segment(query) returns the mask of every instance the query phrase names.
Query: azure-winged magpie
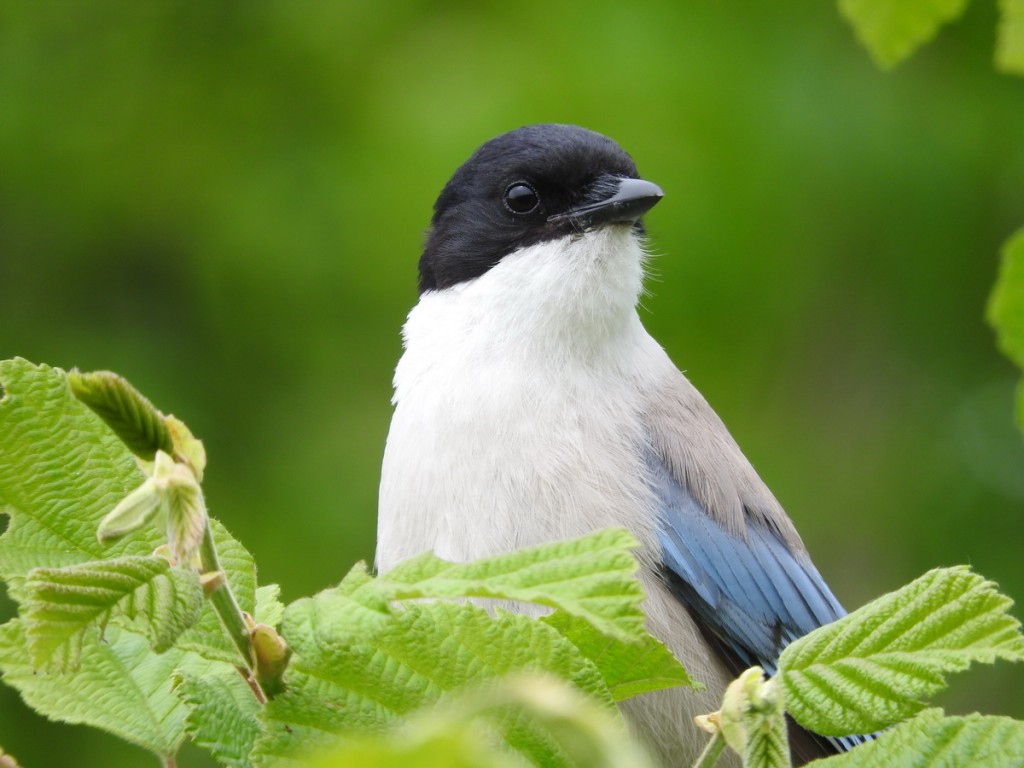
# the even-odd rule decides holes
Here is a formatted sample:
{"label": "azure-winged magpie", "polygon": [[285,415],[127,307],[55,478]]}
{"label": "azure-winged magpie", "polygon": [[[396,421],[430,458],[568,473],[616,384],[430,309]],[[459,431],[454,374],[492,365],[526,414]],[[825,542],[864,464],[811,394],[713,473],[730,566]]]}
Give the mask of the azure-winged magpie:
{"label": "azure-winged magpie", "polygon": [[[380,491],[377,566],[382,571],[428,549],[449,560],[469,560],[621,525],[638,537],[649,627],[708,688],[703,694],[677,688],[626,701],[624,708],[636,732],[670,765],[689,765],[707,738],[692,725],[692,715],[717,709],[725,686],[740,670],[757,663],[770,672],[787,642],[845,613],[811,561],[794,526],[709,405],[643,327],[636,311],[646,258],[641,217],[663,197],[660,187],[640,178],[633,160],[612,140],[581,127],[548,124],[520,128],[486,142],[455,173],[438,197],[419,268],[419,298],[404,327],[404,351],[395,373],[394,412],[384,458]],[[806,760],[836,747],[790,725],[795,757]]]}

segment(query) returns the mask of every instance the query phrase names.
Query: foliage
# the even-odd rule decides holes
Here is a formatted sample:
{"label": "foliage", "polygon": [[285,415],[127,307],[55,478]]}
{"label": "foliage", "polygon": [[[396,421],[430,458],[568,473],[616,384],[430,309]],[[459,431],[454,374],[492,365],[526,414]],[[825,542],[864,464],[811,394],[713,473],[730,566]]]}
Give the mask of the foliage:
{"label": "foliage", "polygon": [[908,56],[918,47],[932,38],[943,24],[951,22],[963,12],[967,5],[967,0],[839,0],[840,11],[854,27],[857,35],[879,65],[886,68],[894,66]]}
{"label": "foliage", "polygon": [[819,765],[831,768],[867,768],[871,766],[901,768],[954,768],[983,765],[1002,766],[1020,765],[1024,758],[1024,722],[1005,717],[976,715],[946,717],[940,709],[929,709],[884,733],[871,742],[843,755],[834,757]]}
{"label": "foliage", "polygon": [[[471,564],[446,563],[430,555],[411,560],[378,579],[357,564],[337,587],[283,607],[273,586],[254,589],[251,560],[223,531],[212,537],[220,554],[212,557],[204,546],[178,547],[182,527],[161,523],[155,514],[127,515],[115,494],[173,494],[189,482],[200,526],[186,538],[205,541],[205,505],[185,449],[158,443],[159,429],[105,408],[94,409],[123,435],[125,423],[142,425],[122,446],[100,419],[77,401],[71,382],[87,378],[17,360],[0,364],[5,397],[0,406],[0,433],[12,459],[4,464],[3,502],[12,522],[0,545],[23,556],[9,559],[4,577],[16,583],[21,613],[0,630],[0,670],[34,708],[51,718],[101,727],[170,760],[187,734],[228,766],[287,762],[354,731],[378,732],[418,708],[439,701],[467,686],[523,671],[553,675],[587,693],[609,721],[618,720],[612,702],[628,695],[691,682],[680,666],[643,628],[642,591],[635,579],[634,539],[624,531],[603,531],[578,541],[557,543]],[[489,705],[494,732],[526,756],[549,765],[566,762],[556,727],[537,725],[511,705]],[[541,621],[468,602],[436,599],[469,597],[534,603],[553,611]],[[106,399],[129,404],[136,398],[126,383]],[[261,675],[261,660],[271,656],[276,672]],[[115,553],[97,552],[97,530]],[[174,505],[159,502],[164,518],[174,518]],[[157,521],[170,547],[158,548]],[[129,446],[140,455],[137,468],[126,452]],[[61,543],[40,538],[43,530]],[[108,535],[114,519],[119,536]]]}
{"label": "foliage", "polygon": [[[999,344],[1002,351],[1020,367],[1024,369],[1024,230],[1020,230],[1004,247],[1000,275],[988,305],[988,319],[997,331]],[[1017,403],[1017,422],[1024,430],[1024,384],[1018,386]]]}
{"label": "foliage", "polygon": [[[647,756],[628,739],[614,702],[671,686],[697,686],[660,643],[645,632],[631,534],[613,529],[469,563],[450,563],[424,553],[375,578],[359,563],[333,588],[283,606],[274,584],[256,588],[250,556],[206,515],[196,469],[197,443],[179,421],[165,443],[153,421],[168,418],[149,406],[145,418],[124,419],[125,407],[88,409],[75,396],[84,377],[14,359],[1,363],[0,439],[11,449],[1,497],[12,522],[0,545],[20,554],[4,572],[20,602],[20,615],[0,628],[0,672],[34,709],[53,719],[99,727],[153,752],[170,765],[183,740],[190,739],[226,766],[435,764],[441,754],[468,766],[649,765]],[[1020,739],[1020,723],[997,718],[955,719],[924,712],[922,700],[945,687],[945,675],[978,662],[1024,659],[1024,637],[995,586],[962,567],[932,571],[910,585],[792,643],[781,656],[777,678],[765,681],[761,669],[748,670],[726,690],[721,710],[701,720],[714,735],[701,765],[712,765],[726,744],[756,768],[789,766],[784,711],[819,734],[835,736],[868,732],[909,720],[875,742],[837,759],[844,765],[888,765],[903,752],[967,756],[983,767],[993,738]],[[125,381],[103,374],[112,387],[105,401],[148,404]],[[157,520],[178,515],[166,498],[188,487],[188,527]],[[115,553],[82,559],[98,541]],[[143,555],[137,546],[152,547],[158,527],[166,543]],[[539,617],[505,609],[531,603]],[[131,488],[129,446],[138,454]],[[127,515],[124,499],[147,512]],[[157,501],[139,505],[140,487]],[[114,422],[120,442],[100,418]],[[103,515],[100,499],[115,509]]]}
{"label": "foliage", "polygon": [[[853,27],[857,35],[879,66],[889,69],[907,58],[920,46],[932,38],[941,26],[956,19],[966,8],[968,0],[839,0],[839,9]],[[999,280],[989,302],[988,317],[997,332],[1001,349],[1020,366],[1024,368],[1024,231],[1020,231],[1005,245]],[[1006,73],[1024,75],[1024,0],[998,0],[999,18],[995,56],[996,67]],[[1024,386],[1018,388],[1017,417],[1019,425],[1024,429]]]}
{"label": "foliage", "polygon": [[313,768],[338,768],[343,765],[364,768],[382,768],[410,764],[419,768],[514,768],[523,765],[506,752],[496,748],[492,735],[495,718],[500,723],[503,718],[502,711],[511,706],[524,711],[557,742],[565,746],[570,764],[592,768],[655,768],[643,751],[629,740],[621,722],[607,710],[560,681],[540,676],[515,676],[502,683],[471,689],[441,706],[417,714],[384,737],[368,737],[342,747],[313,762]]}
{"label": "foliage", "polygon": [[765,680],[763,670],[755,666],[743,673],[729,685],[725,693],[718,719],[722,735],[726,743],[742,757],[744,766],[757,766],[761,768],[787,768],[791,764],[786,722],[784,718],[785,706],[783,695],[776,680]]}
{"label": "foliage", "polygon": [[[357,564],[337,588],[295,602],[286,609],[280,631],[295,653],[287,679],[290,687],[266,707],[267,735],[255,746],[258,759],[287,757],[315,745],[333,743],[333,735],[356,726],[373,732],[397,723],[400,717],[467,685],[525,670],[554,674],[609,705],[615,700],[600,665],[619,669],[634,650],[626,643],[609,656],[598,653],[608,644],[576,645],[549,623],[497,609],[491,614],[475,604],[440,601],[407,603],[397,612],[393,607],[396,600],[430,597],[477,597],[521,599],[542,584],[544,603],[593,627],[605,627],[613,639],[643,639],[640,605],[643,597],[632,577],[636,562],[626,553],[636,542],[624,531],[607,531],[576,541],[552,544],[468,564],[443,563],[432,556],[417,558],[376,579]],[[498,727],[504,739],[542,764],[559,764],[558,752],[515,719]],[[677,663],[666,654],[656,676],[631,680],[630,692],[689,683]],[[493,575],[493,581],[479,581],[481,571]]]}
{"label": "foliage", "polygon": [[1001,15],[996,53],[996,64],[1004,72],[1024,75],[1024,0],[999,0]]}
{"label": "foliage", "polygon": [[790,644],[779,658],[779,678],[785,690],[788,710],[800,723],[822,735],[840,736],[852,733],[868,733],[891,726],[923,709],[920,699],[932,696],[946,687],[945,675],[966,669],[972,662],[992,663],[997,659],[1024,661],[1024,645],[1019,622],[1007,613],[1013,602],[997,592],[995,585],[963,567],[933,570],[898,591],[879,598],[855,612]]}
{"label": "foliage", "polygon": [[[790,765],[783,709],[801,725],[821,735],[839,737],[871,733],[896,726],[843,754],[814,763],[823,766],[886,766],[1006,765],[1003,739],[1012,739],[1012,750],[1019,750],[1024,732],[1024,722],[998,717],[946,718],[936,709],[922,713],[925,699],[945,688],[947,673],[964,670],[973,663],[993,663],[998,659],[1024,662],[1024,639],[1019,622],[1007,613],[1013,602],[996,591],[995,585],[963,567],[933,570],[901,589],[877,599],[837,621],[794,641],[782,652],[776,677],[766,681],[759,667],[747,671],[728,687],[721,711],[702,720],[702,725],[743,756],[746,768],[773,768]],[[916,754],[918,762],[908,762],[908,754]]]}
{"label": "foliage", "polygon": [[87,374],[73,371],[66,377],[75,397],[100,416],[134,455],[153,461],[158,450],[170,453],[174,449],[166,420],[143,395],[133,388],[121,377],[111,372],[95,372]]}
{"label": "foliage", "polygon": [[[919,47],[933,38],[941,26],[957,19],[967,7],[968,0],[839,0],[840,11],[853,27],[858,37],[868,50],[878,65],[884,68],[891,68],[908,57]],[[999,0],[1000,17],[995,57],[996,65],[1005,72],[1024,75],[1024,3],[1019,0]]]}
{"label": "foliage", "polygon": [[182,633],[196,623],[202,604],[202,589],[195,569],[174,567],[166,558],[130,556],[81,564],[59,569],[39,568],[30,570],[26,584],[24,608],[32,665],[46,668],[56,654],[61,658],[56,665],[57,671],[78,668],[83,638],[95,627],[102,629],[115,612],[129,621],[148,638],[156,654],[168,650]]}

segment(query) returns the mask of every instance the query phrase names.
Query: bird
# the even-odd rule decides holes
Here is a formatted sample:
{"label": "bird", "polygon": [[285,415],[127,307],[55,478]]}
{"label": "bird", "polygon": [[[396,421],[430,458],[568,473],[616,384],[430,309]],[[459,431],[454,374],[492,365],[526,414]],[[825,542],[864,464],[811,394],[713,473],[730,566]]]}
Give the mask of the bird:
{"label": "bird", "polygon": [[[647,594],[647,626],[706,688],[703,692],[677,689],[649,693],[621,703],[628,724],[665,766],[691,764],[707,739],[692,723],[693,716],[718,709],[725,686],[742,670],[757,664],[771,674],[785,644],[846,614],[818,571],[792,522],[712,408],[644,327],[637,312],[649,256],[643,216],[665,196],[661,187],[641,177],[633,160],[614,140],[573,124],[536,124],[512,130],[483,143],[454,173],[436,200],[419,263],[419,296],[402,329],[403,351],[394,373],[393,413],[383,458],[379,498],[376,567],[381,574],[408,558],[429,550],[445,560],[468,561],[612,527],[626,527],[639,541],[639,577]],[[844,748],[842,743],[811,735],[790,722],[793,757],[801,762]]]}

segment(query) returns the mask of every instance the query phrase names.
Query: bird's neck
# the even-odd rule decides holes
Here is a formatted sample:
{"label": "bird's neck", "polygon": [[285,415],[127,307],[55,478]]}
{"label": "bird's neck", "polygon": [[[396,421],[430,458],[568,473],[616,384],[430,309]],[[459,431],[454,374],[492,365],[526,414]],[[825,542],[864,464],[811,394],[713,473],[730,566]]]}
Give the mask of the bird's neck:
{"label": "bird's neck", "polygon": [[525,364],[538,360],[558,361],[561,366],[577,362],[598,364],[607,357],[616,357],[621,346],[629,343],[640,326],[635,307],[642,287],[644,254],[638,237],[627,227],[608,227],[599,230],[531,246],[509,255],[479,278],[439,291],[427,291],[410,314],[404,330],[406,358],[422,355],[435,360],[449,356],[457,349],[477,357],[492,355],[507,360],[514,358]]}

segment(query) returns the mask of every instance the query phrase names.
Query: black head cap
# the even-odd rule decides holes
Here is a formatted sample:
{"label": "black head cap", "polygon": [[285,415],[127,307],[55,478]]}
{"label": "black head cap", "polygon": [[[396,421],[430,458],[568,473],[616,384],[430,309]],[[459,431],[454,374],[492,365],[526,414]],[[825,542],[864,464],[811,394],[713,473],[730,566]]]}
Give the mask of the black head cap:
{"label": "black head cap", "polygon": [[[637,169],[629,155],[611,140],[595,132],[573,125],[543,124],[520,128],[487,141],[457,170],[437,199],[424,253],[420,260],[420,291],[442,289],[484,274],[505,256],[519,248],[568,235],[601,223],[626,222],[639,226],[639,217],[661,197],[660,189],[644,181],[644,194],[615,195],[622,179],[638,179]],[[602,212],[611,210],[613,199],[616,217]]]}

